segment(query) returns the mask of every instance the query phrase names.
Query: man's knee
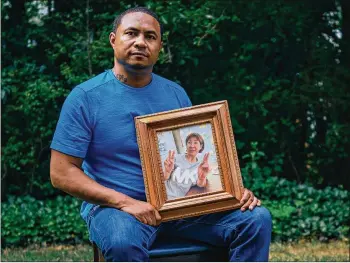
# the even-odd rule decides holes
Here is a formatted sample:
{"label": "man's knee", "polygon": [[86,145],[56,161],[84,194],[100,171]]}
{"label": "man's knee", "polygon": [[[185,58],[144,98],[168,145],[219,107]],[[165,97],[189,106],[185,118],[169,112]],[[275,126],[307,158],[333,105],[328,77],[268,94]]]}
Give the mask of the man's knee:
{"label": "man's knee", "polygon": [[141,243],[140,245],[139,239],[125,236],[119,237],[114,234],[112,239],[104,245],[103,252],[106,261],[148,261],[148,255],[147,250]]}
{"label": "man's knee", "polygon": [[271,214],[269,210],[267,208],[263,207],[256,207],[255,209],[257,213],[260,218],[259,220],[262,221],[262,222],[264,225],[271,224],[272,220]]}
{"label": "man's knee", "polygon": [[[251,217],[250,220],[251,224],[256,228],[261,229],[265,231],[271,231],[272,223],[272,219],[271,214],[267,208],[263,207],[256,207],[251,211],[250,212]],[[247,211],[243,213],[250,213]]]}
{"label": "man's knee", "polygon": [[90,233],[93,242],[95,242],[102,252],[106,261],[133,261],[136,259],[143,261],[147,260],[148,255],[145,242],[147,236],[146,231],[142,231],[139,224],[135,218],[119,210],[111,208],[104,208],[96,213],[95,217],[91,220]]}

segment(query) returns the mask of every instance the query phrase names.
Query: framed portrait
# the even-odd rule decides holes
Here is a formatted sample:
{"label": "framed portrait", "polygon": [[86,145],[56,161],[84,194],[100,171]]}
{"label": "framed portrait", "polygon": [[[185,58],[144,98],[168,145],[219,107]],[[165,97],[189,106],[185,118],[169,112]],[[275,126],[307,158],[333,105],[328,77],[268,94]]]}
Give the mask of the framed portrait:
{"label": "framed portrait", "polygon": [[135,117],[135,123],[145,185],[147,201],[158,210],[162,218],[162,222],[239,208],[239,202],[243,193],[243,186],[227,101],[221,101],[175,110]]}

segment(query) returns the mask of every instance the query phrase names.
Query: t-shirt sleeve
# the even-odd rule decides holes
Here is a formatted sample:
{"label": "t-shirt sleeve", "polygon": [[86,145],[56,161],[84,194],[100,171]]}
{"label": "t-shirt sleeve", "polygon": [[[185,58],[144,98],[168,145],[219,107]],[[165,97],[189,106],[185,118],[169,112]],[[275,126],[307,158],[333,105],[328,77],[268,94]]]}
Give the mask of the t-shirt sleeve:
{"label": "t-shirt sleeve", "polygon": [[192,105],[192,103],[185,90],[185,89],[182,88],[182,94],[183,92],[182,97],[184,98],[182,98],[184,105],[184,107],[191,107]]}
{"label": "t-shirt sleeve", "polygon": [[91,116],[87,97],[85,91],[78,87],[75,87],[66,99],[63,105],[50,148],[66,154],[81,158],[85,158],[91,139],[92,132],[91,129]]}
{"label": "t-shirt sleeve", "polygon": [[171,85],[174,89],[176,96],[182,108],[183,107],[191,107],[192,105],[192,103],[186,92],[184,88],[177,84],[172,84],[174,85]]}

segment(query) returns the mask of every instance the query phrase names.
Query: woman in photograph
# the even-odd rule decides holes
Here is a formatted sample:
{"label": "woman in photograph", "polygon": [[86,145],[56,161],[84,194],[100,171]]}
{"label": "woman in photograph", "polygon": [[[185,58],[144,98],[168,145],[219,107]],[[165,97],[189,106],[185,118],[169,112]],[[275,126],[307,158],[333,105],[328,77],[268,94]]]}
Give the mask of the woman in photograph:
{"label": "woman in photograph", "polygon": [[199,133],[191,133],[186,138],[186,154],[175,154],[175,151],[170,150],[167,157],[164,162],[164,178],[168,200],[169,200],[186,196],[191,187],[196,185],[200,187],[205,187],[207,184],[207,176],[210,170],[210,167],[208,161],[209,157],[209,153],[204,154],[203,160],[200,160],[198,154],[203,152],[204,148],[204,139]]}

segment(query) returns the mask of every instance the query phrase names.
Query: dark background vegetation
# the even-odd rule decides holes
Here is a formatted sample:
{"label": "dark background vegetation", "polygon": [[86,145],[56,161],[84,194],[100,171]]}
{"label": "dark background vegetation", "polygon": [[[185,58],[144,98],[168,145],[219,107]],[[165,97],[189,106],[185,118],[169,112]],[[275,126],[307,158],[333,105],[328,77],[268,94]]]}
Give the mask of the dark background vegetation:
{"label": "dark background vegetation", "polygon": [[87,239],[85,226],[79,218],[79,201],[51,187],[49,176],[50,143],[63,101],[73,87],[113,66],[113,54],[108,39],[114,17],[127,8],[139,5],[149,7],[158,14],[165,28],[164,46],[154,72],[179,83],[185,88],[194,105],[221,100],[228,100],[240,163],[245,186],[253,189],[273,214],[274,225],[273,236],[275,240],[293,240],[301,238],[315,238],[322,240],[345,238],[349,235],[350,145],[350,87],[350,0],[260,1],[206,1],[202,0],[178,1],[39,0],[1,0],[2,22],[2,88],[1,92],[2,130],[1,162],[2,240],[4,245],[22,245],[46,242],[80,242]]}

